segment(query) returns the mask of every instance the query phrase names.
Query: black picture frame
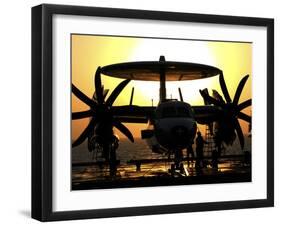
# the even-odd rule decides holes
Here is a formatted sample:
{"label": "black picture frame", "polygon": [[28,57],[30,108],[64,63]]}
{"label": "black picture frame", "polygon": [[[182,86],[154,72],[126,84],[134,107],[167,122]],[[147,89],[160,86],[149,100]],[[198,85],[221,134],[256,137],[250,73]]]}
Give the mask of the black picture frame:
{"label": "black picture frame", "polygon": [[[259,18],[213,15],[208,15],[184,13],[120,9],[89,7],[43,4],[32,8],[32,218],[42,221],[71,220],[76,219],[114,217],[187,212],[236,209],[264,207],[269,207],[274,205],[274,20],[266,18]],[[138,19],[188,22],[230,25],[238,25],[266,27],[267,31],[267,129],[267,194],[266,199],[232,201],[186,204],[175,204],[155,206],[85,210],[79,210],[56,212],[52,211],[52,204],[53,200],[52,191],[52,97],[52,20],[54,14],[93,16],[100,17]]]}

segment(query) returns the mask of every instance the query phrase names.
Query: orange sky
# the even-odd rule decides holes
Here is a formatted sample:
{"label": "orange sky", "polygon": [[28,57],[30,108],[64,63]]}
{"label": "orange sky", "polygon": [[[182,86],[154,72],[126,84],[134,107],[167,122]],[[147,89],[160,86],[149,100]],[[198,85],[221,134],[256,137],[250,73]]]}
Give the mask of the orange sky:
{"label": "orange sky", "polygon": [[[116,63],[135,61],[158,61],[160,55],[164,55],[167,61],[178,61],[199,63],[206,64],[220,68],[223,72],[230,95],[233,99],[238,84],[241,78],[246,74],[250,75],[240,98],[240,102],[251,98],[252,62],[252,45],[248,43],[217,42],[203,41],[179,40],[139,38],[81,35],[72,35],[72,83],[87,95],[92,96],[94,89],[93,76],[98,66],[103,66]],[[208,88],[209,90],[216,89],[220,94],[221,92],[219,85],[218,76],[200,80],[174,82],[167,82],[167,97],[178,98],[178,86],[182,89],[184,100],[192,105],[203,105],[203,100],[199,93],[198,89]],[[151,106],[151,99],[153,99],[154,103],[158,103],[159,91],[159,82],[131,81],[116,100],[114,105],[124,105],[129,104],[130,98],[131,88],[135,86],[134,99],[133,105]],[[72,139],[75,140],[87,125],[88,119],[72,120]],[[123,80],[106,76],[102,76],[102,82],[105,88],[111,91]],[[72,112],[86,110],[89,108],[72,94]],[[126,124],[135,137],[140,137],[140,130],[147,127],[143,124]],[[241,123],[244,133],[247,133],[248,124],[243,122]],[[243,111],[250,115],[251,106]],[[123,136],[116,131],[121,138]],[[200,127],[201,130],[205,127]]]}

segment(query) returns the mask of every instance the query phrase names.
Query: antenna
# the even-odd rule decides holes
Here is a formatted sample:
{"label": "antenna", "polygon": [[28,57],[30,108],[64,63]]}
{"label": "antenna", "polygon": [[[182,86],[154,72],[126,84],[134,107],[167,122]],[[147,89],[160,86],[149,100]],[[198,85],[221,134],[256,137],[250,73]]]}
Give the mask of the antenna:
{"label": "antenna", "polygon": [[134,87],[132,87],[130,101],[130,105],[132,105],[133,101],[134,91]]}
{"label": "antenna", "polygon": [[183,98],[182,93],[180,87],[178,88],[180,99],[180,101],[183,102]]}
{"label": "antenna", "polygon": [[165,65],[165,58],[164,56],[160,56],[159,60],[159,64],[160,68],[159,66],[160,80],[160,102],[163,102],[166,98],[166,82]]}

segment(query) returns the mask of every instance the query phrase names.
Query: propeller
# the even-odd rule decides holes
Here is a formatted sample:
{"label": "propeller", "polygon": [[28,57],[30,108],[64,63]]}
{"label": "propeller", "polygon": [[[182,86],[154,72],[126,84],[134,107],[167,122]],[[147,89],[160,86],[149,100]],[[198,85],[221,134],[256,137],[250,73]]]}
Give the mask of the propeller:
{"label": "propeller", "polygon": [[93,134],[99,135],[105,142],[110,142],[113,138],[113,127],[117,128],[120,132],[124,134],[131,142],[135,142],[133,136],[127,127],[121,123],[118,119],[114,118],[112,110],[112,106],[119,95],[126,86],[130,81],[130,79],[125,80],[118,84],[107,99],[106,98],[109,90],[104,88],[101,82],[101,69],[102,68],[98,67],[95,74],[94,83],[95,87],[95,91],[91,99],[81,91],[72,83],[72,91],[75,96],[90,107],[90,109],[85,111],[72,113],[72,119],[74,120],[86,118],[90,118],[89,123],[87,126],[77,139],[72,145],[74,147],[79,145],[84,142],[87,138],[90,139]]}
{"label": "propeller", "polygon": [[253,100],[249,99],[239,104],[239,100],[244,87],[249,77],[249,75],[244,76],[240,81],[235,93],[233,100],[231,98],[228,91],[222,72],[219,77],[220,86],[223,94],[223,98],[216,90],[213,90],[213,94],[214,95],[210,96],[207,89],[199,90],[200,93],[203,98],[206,105],[212,104],[221,108],[222,109],[222,113],[219,121],[217,121],[216,129],[215,138],[221,142],[225,142],[227,145],[232,144],[235,139],[237,134],[240,143],[241,149],[244,149],[244,136],[238,119],[241,119],[251,124],[251,117],[240,111],[250,106]]}

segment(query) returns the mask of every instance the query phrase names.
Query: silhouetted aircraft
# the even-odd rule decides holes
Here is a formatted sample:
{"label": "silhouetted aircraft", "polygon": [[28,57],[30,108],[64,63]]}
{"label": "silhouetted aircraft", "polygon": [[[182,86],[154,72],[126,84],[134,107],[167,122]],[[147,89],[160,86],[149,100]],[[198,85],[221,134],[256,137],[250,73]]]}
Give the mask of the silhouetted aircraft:
{"label": "silhouetted aircraft", "polygon": [[[165,61],[164,56],[161,56],[159,61],[134,62],[115,64],[102,67],[98,67],[95,76],[95,92],[91,98],[86,95],[72,84],[72,92],[83,102],[89,106],[89,110],[81,112],[76,112],[72,113],[72,119],[75,120],[85,118],[90,118],[89,124],[74,143],[71,145],[74,147],[79,145],[87,139],[89,150],[93,150],[97,146],[102,148],[105,159],[109,161],[111,175],[114,175],[116,171],[116,150],[118,146],[118,138],[113,131],[113,126],[121,132],[132,142],[135,142],[132,133],[121,123],[148,123],[147,129],[141,131],[142,138],[147,140],[150,147],[153,152],[168,154],[174,154],[176,167],[179,167],[182,149],[192,145],[197,129],[197,123],[209,125],[216,123],[212,130],[217,145],[219,146],[223,143],[228,144],[232,144],[237,134],[240,142],[241,148],[244,149],[244,137],[239,123],[238,118],[251,123],[251,117],[241,112],[242,110],[251,105],[251,99],[238,104],[241,93],[249,76],[247,75],[240,81],[233,100],[231,98],[228,92],[223,75],[223,73],[220,69],[206,65],[192,63]],[[219,81],[225,100],[217,91],[213,91],[213,96],[210,96],[207,89],[199,91],[204,100],[205,105],[201,106],[192,106],[183,100],[181,89],[179,87],[179,100],[175,99],[168,99],[166,95],[166,81],[178,81],[200,79],[209,77],[219,75]],[[159,81],[160,85],[159,95],[160,95],[158,106],[153,107],[133,105],[134,88],[132,88],[131,96],[129,105],[119,106],[113,106],[115,100],[129,82],[132,80]],[[108,90],[104,88],[101,82],[101,74],[125,79],[112,92],[107,99]]]}

